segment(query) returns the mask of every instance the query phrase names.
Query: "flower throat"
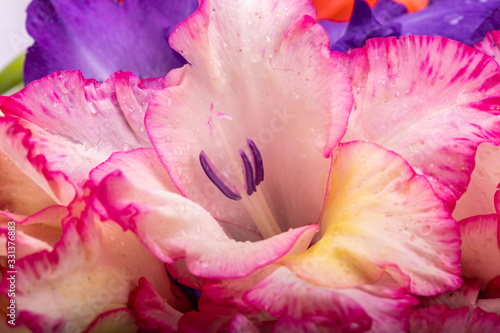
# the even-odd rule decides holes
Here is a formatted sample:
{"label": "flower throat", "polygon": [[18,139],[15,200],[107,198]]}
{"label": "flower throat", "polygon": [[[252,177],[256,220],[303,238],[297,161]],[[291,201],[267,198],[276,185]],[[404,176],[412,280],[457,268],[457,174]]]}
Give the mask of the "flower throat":
{"label": "flower throat", "polygon": [[225,149],[230,159],[241,185],[239,188],[226,180],[216,168],[206,153],[202,150],[199,155],[200,163],[206,175],[219,190],[229,199],[241,202],[252,218],[263,238],[268,238],[280,233],[281,231],[271,211],[262,191],[257,191],[257,188],[264,179],[264,169],[262,156],[257,146],[253,140],[247,138],[246,141],[250,154],[241,149],[238,150],[239,160],[235,155],[226,138],[217,118],[213,123],[219,134]]}

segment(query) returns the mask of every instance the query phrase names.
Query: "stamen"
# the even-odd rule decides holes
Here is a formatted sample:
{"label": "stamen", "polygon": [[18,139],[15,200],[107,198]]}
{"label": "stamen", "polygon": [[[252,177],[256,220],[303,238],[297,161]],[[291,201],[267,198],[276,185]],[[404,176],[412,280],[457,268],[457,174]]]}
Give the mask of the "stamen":
{"label": "stamen", "polygon": [[244,167],[245,183],[246,191],[249,196],[253,194],[253,192],[256,192],[256,186],[253,173],[253,170],[249,159],[245,152],[242,149],[238,149],[239,153],[242,159]]}
{"label": "stamen", "polygon": [[264,180],[264,174],[263,159],[261,154],[254,141],[250,139],[247,138],[247,143],[252,153],[254,162],[255,172],[255,183],[257,187],[260,183],[260,182]]}
{"label": "stamen", "polygon": [[204,171],[207,176],[218,189],[228,198],[236,201],[241,199],[241,196],[235,191],[228,186],[222,178],[222,177],[217,174],[215,166],[213,164],[207,156],[204,151],[200,151],[199,157],[200,163]]}

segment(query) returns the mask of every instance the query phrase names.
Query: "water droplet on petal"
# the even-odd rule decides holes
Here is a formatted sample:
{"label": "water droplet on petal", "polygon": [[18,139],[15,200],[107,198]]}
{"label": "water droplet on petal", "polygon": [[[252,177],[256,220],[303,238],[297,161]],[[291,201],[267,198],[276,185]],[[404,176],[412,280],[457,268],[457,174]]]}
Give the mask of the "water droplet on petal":
{"label": "water droplet on petal", "polygon": [[91,100],[89,103],[88,101],[88,106],[90,110],[90,111],[92,114],[96,114],[97,112],[97,110],[93,102]]}

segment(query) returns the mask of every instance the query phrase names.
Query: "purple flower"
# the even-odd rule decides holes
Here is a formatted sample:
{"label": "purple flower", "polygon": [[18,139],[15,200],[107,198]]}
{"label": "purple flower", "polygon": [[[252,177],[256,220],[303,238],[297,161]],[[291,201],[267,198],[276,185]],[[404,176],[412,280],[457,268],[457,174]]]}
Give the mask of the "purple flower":
{"label": "purple flower", "polygon": [[69,1],[54,0],[33,0],[28,9],[27,29],[36,42],[28,50],[25,65],[24,79],[26,83],[39,79],[58,70],[81,70],[84,76],[102,81],[117,70],[132,71],[141,78],[165,76],[170,69],[182,66],[186,61],[168,45],[168,37],[175,26],[190,15],[198,6],[198,2],[194,0],[76,0]]}
{"label": "purple flower", "polygon": [[318,22],[329,32],[331,39],[331,49],[340,52],[345,52],[350,49],[362,47],[368,39],[376,37],[415,35],[443,36],[471,46],[484,38],[485,34],[490,31],[500,29],[500,0],[472,0],[466,2],[462,0],[446,0],[434,1],[425,9],[407,14],[404,6],[390,0],[380,0],[372,10],[364,0],[356,0],[350,22],[336,22],[325,20]]}

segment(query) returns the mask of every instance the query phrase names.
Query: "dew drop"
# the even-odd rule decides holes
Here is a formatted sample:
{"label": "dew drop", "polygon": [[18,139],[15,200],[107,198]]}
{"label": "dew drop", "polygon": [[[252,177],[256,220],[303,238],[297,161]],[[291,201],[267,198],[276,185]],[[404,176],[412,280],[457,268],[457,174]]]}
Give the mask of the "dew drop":
{"label": "dew drop", "polygon": [[430,234],[431,232],[431,226],[429,225],[424,225],[421,230],[422,235],[425,235],[423,236]]}
{"label": "dew drop", "polygon": [[97,114],[97,110],[95,106],[92,102],[88,102],[88,106],[90,110],[91,113],[93,114]]}
{"label": "dew drop", "polygon": [[262,57],[258,54],[254,54],[250,55],[250,56],[249,60],[254,63],[258,62],[261,58]]}
{"label": "dew drop", "polygon": [[463,15],[459,15],[457,16],[456,16],[448,21],[450,25],[457,25],[462,19],[463,21],[464,16]]}

